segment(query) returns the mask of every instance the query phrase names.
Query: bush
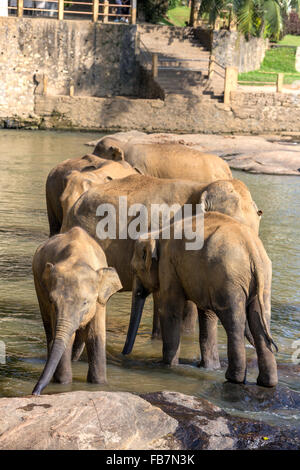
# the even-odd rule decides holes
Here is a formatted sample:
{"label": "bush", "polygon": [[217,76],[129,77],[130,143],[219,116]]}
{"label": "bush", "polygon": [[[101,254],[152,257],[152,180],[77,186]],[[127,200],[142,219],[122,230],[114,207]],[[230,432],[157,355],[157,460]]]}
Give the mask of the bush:
{"label": "bush", "polygon": [[289,34],[296,35],[300,35],[300,20],[299,16],[297,12],[291,12],[289,16],[284,19],[284,35]]}
{"label": "bush", "polygon": [[178,0],[169,0],[169,9],[172,9],[182,4],[182,1]]}
{"label": "bush", "polygon": [[146,21],[149,22],[155,23],[156,22],[162,17],[166,14],[169,7],[169,3],[171,3],[167,0],[145,0],[142,7],[144,11]]}

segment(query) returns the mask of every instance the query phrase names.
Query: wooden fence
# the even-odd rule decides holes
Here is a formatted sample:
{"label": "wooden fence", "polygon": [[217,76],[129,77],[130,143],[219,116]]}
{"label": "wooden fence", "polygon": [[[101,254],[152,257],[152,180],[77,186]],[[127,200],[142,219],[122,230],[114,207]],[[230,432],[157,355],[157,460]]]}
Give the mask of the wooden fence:
{"label": "wooden fence", "polygon": [[41,1],[27,0],[9,0],[8,5],[8,14],[20,17],[26,16],[37,17],[51,17],[59,20],[70,19],[89,19],[95,22],[100,21],[104,23],[116,22],[117,21],[127,22],[131,24],[136,24],[137,0],[131,0],[127,4],[119,5],[114,1],[102,0],[76,1],[54,0]]}

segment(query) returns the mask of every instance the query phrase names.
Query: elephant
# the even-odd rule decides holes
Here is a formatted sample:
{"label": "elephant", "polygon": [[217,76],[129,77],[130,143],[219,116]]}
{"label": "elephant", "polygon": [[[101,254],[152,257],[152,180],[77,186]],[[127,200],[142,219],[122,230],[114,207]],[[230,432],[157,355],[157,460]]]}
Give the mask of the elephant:
{"label": "elephant", "polygon": [[117,178],[126,176],[132,173],[136,173],[127,162],[108,162],[107,159],[103,159],[91,154],[87,154],[81,158],[65,160],[53,168],[49,173],[46,183],[46,198],[48,221],[49,221],[50,237],[60,232],[63,218],[63,209],[60,199],[68,183],[72,177],[69,177],[69,173],[75,170],[79,172],[86,172],[85,177],[86,182],[81,184],[87,187],[91,184],[93,179],[97,179],[91,175],[91,171],[100,169],[104,169],[104,175],[113,178]]}
{"label": "elephant", "polygon": [[81,195],[86,191],[93,186],[97,186],[114,179],[119,179],[137,173],[130,165],[126,166],[121,165],[117,162],[108,162],[108,164],[104,165],[100,168],[93,171],[88,171],[84,170],[82,171],[74,170],[67,174],[65,178],[65,188],[60,198],[63,215],[63,221],[66,217],[66,215],[70,209]]}
{"label": "elephant", "polygon": [[[142,175],[132,175],[119,180],[110,181],[104,185],[95,186],[83,194],[71,208],[63,222],[63,230],[67,230],[74,226],[80,226],[96,239],[106,254],[109,265],[115,267],[119,275],[125,291],[131,291],[133,278],[129,267],[133,253],[134,245],[134,240],[130,238],[120,239],[119,235],[119,195],[126,195],[128,206],[139,203],[144,205],[150,215],[152,204],[164,204],[171,205],[178,202],[180,206],[187,204],[195,205],[201,202],[207,209],[227,211],[233,216],[235,211],[237,217],[247,225],[249,217],[251,230],[258,231],[260,216],[248,190],[244,184],[237,180],[233,180],[222,182],[217,182],[206,185],[191,181],[161,179]],[[99,239],[96,232],[98,220],[96,216],[97,208],[102,204],[111,204],[116,210],[116,238]],[[190,331],[194,329],[197,313],[189,301],[186,306],[184,321],[184,329]],[[160,331],[157,307],[158,300],[154,293],[154,313],[152,337],[160,337]],[[223,203],[227,200],[227,204]]]}
{"label": "elephant", "polygon": [[61,383],[70,383],[72,379],[71,359],[73,343],[76,335],[76,344],[74,344],[74,358],[78,360],[85,343],[87,351],[89,367],[87,381],[93,383],[106,383],[106,335],[105,326],[106,304],[109,298],[116,292],[121,289],[122,285],[115,269],[108,266],[104,252],[95,241],[81,227],[75,227],[67,232],[52,237],[38,247],[33,259],[33,270],[35,287],[47,340],[47,360],[43,371],[33,391],[33,395],[39,395],[48,384],[54,373],[54,381]]}
{"label": "elephant", "polygon": [[204,153],[181,144],[149,144],[141,143],[139,144],[125,143],[111,136],[107,136],[99,140],[92,154],[115,161],[125,161],[135,168],[143,174],[160,178],[175,179],[186,179],[208,184],[214,181],[224,179],[232,179],[232,173],[227,163],[216,155]]}
{"label": "elephant", "polygon": [[[246,383],[246,357],[244,339],[247,320],[253,337],[258,359],[259,374],[257,380],[258,385],[273,387],[278,383],[276,362],[272,347],[277,349],[270,332],[271,305],[270,301],[272,268],[270,260],[259,237],[245,226],[229,216],[216,212],[206,212],[204,216],[204,234],[203,247],[194,250],[186,249],[186,238],[152,239],[150,232],[147,239],[136,240],[131,266],[134,275],[131,319],[123,354],[129,353],[132,348],[141,316],[143,303],[150,292],[158,292],[160,301],[159,310],[163,343],[163,362],[169,365],[178,364],[180,344],[180,329],[184,305],[187,299],[194,302],[198,309],[200,329],[200,346],[202,358],[207,362],[214,361],[216,352],[216,320],[204,317],[207,311],[214,311],[221,322],[227,334],[227,344],[228,366],[225,376],[228,381],[235,383]],[[195,218],[190,218],[190,222],[195,226]]]}

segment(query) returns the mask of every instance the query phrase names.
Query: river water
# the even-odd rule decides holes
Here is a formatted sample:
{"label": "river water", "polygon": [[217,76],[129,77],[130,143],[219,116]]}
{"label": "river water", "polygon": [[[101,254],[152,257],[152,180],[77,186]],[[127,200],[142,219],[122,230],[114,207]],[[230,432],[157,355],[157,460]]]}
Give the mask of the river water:
{"label": "river water", "polygon": [[[112,297],[108,305],[107,320],[108,386],[86,384],[87,363],[84,359],[73,365],[73,383],[69,385],[50,384],[46,389],[47,393],[57,393],[74,390],[117,390],[135,392],[171,390],[206,398],[232,413],[283,425],[300,426],[300,363],[300,351],[297,357],[296,340],[300,340],[300,292],[299,285],[300,261],[300,178],[287,176],[253,175],[234,171],[234,176],[242,180],[248,185],[259,208],[264,210],[261,225],[261,237],[273,264],[272,305],[272,332],[279,349],[277,356],[280,383],[277,389],[265,389],[254,385],[257,374],[255,350],[247,345],[248,369],[248,385],[242,386],[225,383],[224,376],[226,365],[226,338],[223,328],[219,326],[219,348],[223,366],[221,371],[205,371],[195,367],[199,356],[198,334],[183,338],[181,350],[182,363],[171,370],[157,363],[161,356],[161,341],[151,341],[152,310],[151,299],[147,302],[138,337],[133,352],[129,357],[123,358],[121,354],[129,318],[130,304],[130,293],[119,293]],[[0,293],[0,362],[4,360],[2,349],[6,348],[6,364],[0,364],[0,396],[20,396],[30,394],[42,370],[46,354],[45,337],[34,288],[31,270],[32,257],[36,248],[48,235],[44,189],[47,174],[51,168],[64,159],[79,157],[91,151],[84,144],[101,136],[100,134],[38,131],[0,130]]]}

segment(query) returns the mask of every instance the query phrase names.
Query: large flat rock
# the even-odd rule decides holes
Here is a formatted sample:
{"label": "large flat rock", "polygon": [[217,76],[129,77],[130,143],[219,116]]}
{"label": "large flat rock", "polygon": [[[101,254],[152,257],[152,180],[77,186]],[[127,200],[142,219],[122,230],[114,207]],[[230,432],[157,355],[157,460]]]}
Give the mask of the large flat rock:
{"label": "large flat rock", "polygon": [[0,449],[33,450],[41,449],[54,450],[82,450],[97,449],[101,450],[142,449],[151,445],[153,441],[176,431],[177,421],[143,399],[133,394],[120,392],[89,392],[79,391],[52,395],[46,395],[38,397],[12,398],[0,398]]}
{"label": "large flat rock", "polygon": [[[266,174],[293,175],[300,176],[300,137],[286,136],[253,136],[194,134],[183,134],[183,135],[159,133],[160,134],[148,134],[137,131],[131,131],[129,132],[121,132],[114,134],[114,137],[125,142],[136,143],[181,143],[195,148],[205,152],[216,154],[225,159],[231,168],[246,171],[251,173]],[[91,146],[96,146],[97,140],[87,143]]]}
{"label": "large flat rock", "polygon": [[300,430],[272,426],[256,421],[231,415],[204,399],[169,391],[152,393],[139,396],[130,393],[118,392],[94,392],[81,391],[61,394],[0,399],[0,450],[44,449],[49,450],[112,450],[149,449],[153,450],[248,449],[300,449]]}

